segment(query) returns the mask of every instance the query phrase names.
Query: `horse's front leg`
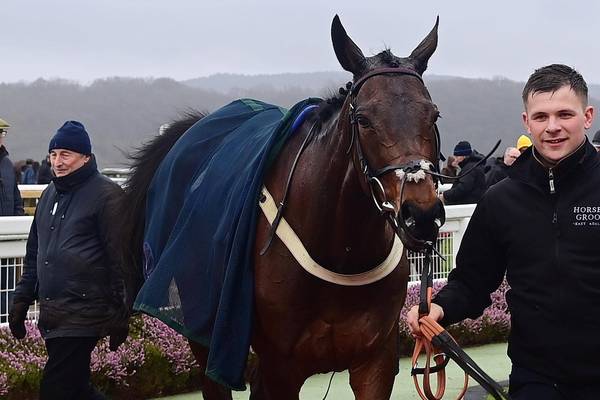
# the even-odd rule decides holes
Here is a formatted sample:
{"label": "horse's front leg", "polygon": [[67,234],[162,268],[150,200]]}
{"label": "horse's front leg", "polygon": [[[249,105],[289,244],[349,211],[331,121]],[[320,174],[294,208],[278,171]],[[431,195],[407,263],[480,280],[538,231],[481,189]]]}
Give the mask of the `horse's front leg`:
{"label": "horse's front leg", "polygon": [[295,367],[296,364],[290,360],[285,360],[272,352],[268,354],[259,354],[259,359],[251,381],[251,391],[250,400],[299,400],[299,392],[306,378],[305,374],[299,372]]}
{"label": "horse's front leg", "polygon": [[399,357],[397,339],[397,335],[390,334],[385,346],[382,346],[379,351],[367,359],[361,360],[360,364],[354,365],[349,369],[350,379],[350,384],[355,395],[355,400],[386,400],[390,399],[395,376],[399,367]]}

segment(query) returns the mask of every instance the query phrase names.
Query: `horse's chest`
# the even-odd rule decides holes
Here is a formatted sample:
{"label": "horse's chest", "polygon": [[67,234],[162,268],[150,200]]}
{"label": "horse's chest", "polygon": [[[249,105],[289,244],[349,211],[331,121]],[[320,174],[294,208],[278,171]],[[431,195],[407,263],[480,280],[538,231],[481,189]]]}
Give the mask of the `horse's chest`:
{"label": "horse's chest", "polygon": [[342,318],[329,319],[325,316],[315,319],[307,325],[298,339],[294,348],[295,356],[313,363],[320,369],[327,370],[348,368],[352,361],[380,351],[390,339],[397,328],[397,314],[392,307],[368,312],[351,313]]}

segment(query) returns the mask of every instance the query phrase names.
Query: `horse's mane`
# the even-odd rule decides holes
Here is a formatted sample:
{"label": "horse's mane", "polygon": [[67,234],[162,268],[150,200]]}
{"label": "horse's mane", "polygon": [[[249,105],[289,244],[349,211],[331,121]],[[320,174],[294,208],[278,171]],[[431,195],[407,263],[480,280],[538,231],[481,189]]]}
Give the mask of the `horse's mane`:
{"label": "horse's mane", "polygon": [[156,171],[162,160],[171,148],[183,133],[199,120],[207,115],[195,110],[185,111],[180,118],[171,122],[161,135],[156,136],[132,152],[128,157],[131,161],[131,172],[124,186],[124,194],[118,206],[120,224],[119,228],[122,262],[128,289],[128,303],[130,308],[143,282],[142,270],[143,256],[143,238],[145,222],[146,196],[147,190]]}

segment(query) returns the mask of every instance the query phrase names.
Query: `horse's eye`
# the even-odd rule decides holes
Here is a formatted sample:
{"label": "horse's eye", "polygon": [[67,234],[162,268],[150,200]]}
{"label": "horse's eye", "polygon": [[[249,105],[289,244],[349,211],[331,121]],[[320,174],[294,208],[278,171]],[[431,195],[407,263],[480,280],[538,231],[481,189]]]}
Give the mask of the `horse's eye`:
{"label": "horse's eye", "polygon": [[372,127],[370,122],[366,117],[359,115],[357,117],[357,121],[360,126],[364,128]]}

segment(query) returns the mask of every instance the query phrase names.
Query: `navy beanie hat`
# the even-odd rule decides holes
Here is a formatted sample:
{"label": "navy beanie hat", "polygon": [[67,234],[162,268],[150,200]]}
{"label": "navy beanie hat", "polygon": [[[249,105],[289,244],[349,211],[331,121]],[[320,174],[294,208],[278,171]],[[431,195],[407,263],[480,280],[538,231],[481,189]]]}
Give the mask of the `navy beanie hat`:
{"label": "navy beanie hat", "polygon": [[66,121],[61,128],[58,129],[56,133],[50,141],[49,146],[49,152],[55,149],[64,149],[69,150],[86,155],[91,155],[91,143],[87,132],[83,124],[77,121]]}
{"label": "navy beanie hat", "polygon": [[472,153],[472,149],[470,143],[466,141],[460,141],[455,147],[453,152],[454,156],[470,156]]}

